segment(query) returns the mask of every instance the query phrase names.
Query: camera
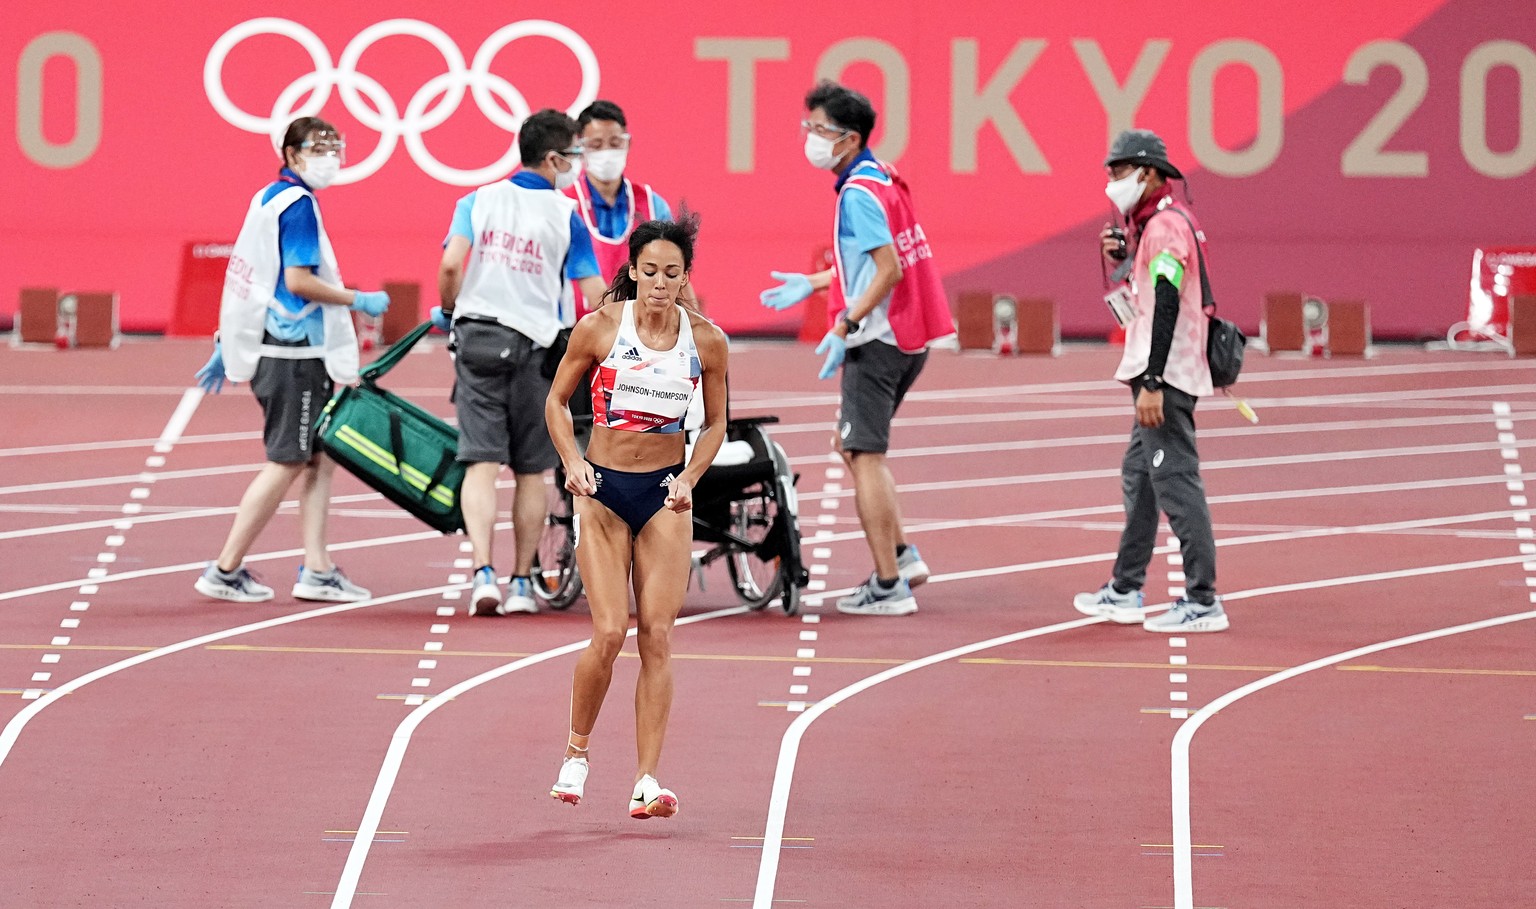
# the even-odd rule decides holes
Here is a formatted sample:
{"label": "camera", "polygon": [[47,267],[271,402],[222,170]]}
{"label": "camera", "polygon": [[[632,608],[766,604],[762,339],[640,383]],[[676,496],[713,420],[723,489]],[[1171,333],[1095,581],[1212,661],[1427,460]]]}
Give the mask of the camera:
{"label": "camera", "polygon": [[1123,228],[1116,227],[1109,228],[1110,236],[1115,240],[1117,245],[1108,250],[1108,255],[1112,258],[1119,260],[1123,260],[1127,257],[1128,253],[1126,234]]}

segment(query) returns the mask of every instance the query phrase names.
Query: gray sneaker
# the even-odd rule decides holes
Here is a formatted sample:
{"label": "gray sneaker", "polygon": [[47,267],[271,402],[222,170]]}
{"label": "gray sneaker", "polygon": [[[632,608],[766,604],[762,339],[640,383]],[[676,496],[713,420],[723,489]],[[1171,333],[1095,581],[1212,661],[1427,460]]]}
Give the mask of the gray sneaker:
{"label": "gray sneaker", "polygon": [[1090,616],[1101,616],[1120,624],[1142,624],[1149,614],[1167,608],[1161,606],[1147,607],[1143,594],[1139,589],[1122,594],[1116,591],[1111,583],[1107,583],[1096,592],[1076,594],[1073,604],[1077,611]]}
{"label": "gray sneaker", "polygon": [[292,589],[292,597],[303,600],[333,602],[357,602],[368,599],[372,596],[370,591],[355,584],[349,580],[338,566],[333,566],[330,572],[322,574],[301,566],[299,570],[297,581]]}
{"label": "gray sneaker", "polygon": [[237,603],[254,603],[272,600],[275,594],[273,589],[260,583],[243,564],[234,573],[223,572],[212,562],[194,584],[194,588],[205,596]]}
{"label": "gray sneaker", "polygon": [[899,576],[908,583],[908,587],[915,588],[926,582],[930,576],[930,569],[914,545],[907,544],[906,551],[898,555],[897,564]]}
{"label": "gray sneaker", "polygon": [[1229,622],[1219,596],[1209,605],[1203,605],[1181,596],[1166,614],[1143,621],[1143,628],[1148,631],[1164,633],[1192,633],[1225,631],[1229,628]]}
{"label": "gray sneaker", "polygon": [[908,615],[916,612],[918,608],[907,580],[898,578],[896,585],[888,590],[881,589],[873,576],[848,596],[840,598],[837,604],[838,611],[845,614],[893,616]]}

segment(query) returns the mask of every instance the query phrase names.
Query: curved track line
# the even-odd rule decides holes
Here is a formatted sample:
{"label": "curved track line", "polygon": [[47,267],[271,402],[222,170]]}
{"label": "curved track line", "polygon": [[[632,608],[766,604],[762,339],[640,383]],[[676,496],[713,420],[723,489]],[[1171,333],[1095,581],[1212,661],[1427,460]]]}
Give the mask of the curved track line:
{"label": "curved track line", "polygon": [[[399,725],[393,735],[346,861],[331,905],[333,909],[346,909],[351,906],[361,875],[414,731],[434,711],[465,692],[518,670],[585,648],[591,642],[590,638],[528,656],[464,680],[444,690],[413,710]],[[748,612],[748,607],[740,606],[679,618],[675,624],[680,626]],[[627,631],[627,637],[634,637],[636,628]]]}
{"label": "curved track line", "polygon": [[762,849],[762,857],[752,909],[772,909],[786,810],[801,738],[811,723],[833,706],[880,683],[932,665],[982,650],[1022,640],[1105,622],[1103,617],[1088,617],[1006,635],[962,646],[896,666],[856,682],[820,700],[795,719],[783,737],[774,779]]}
{"label": "curved track line", "polygon": [[1192,737],[1205,721],[1230,704],[1250,694],[1316,669],[1386,650],[1434,639],[1536,618],[1536,611],[1528,611],[1402,637],[1329,656],[1270,675],[1229,692],[1203,707],[1181,725],[1172,743],[1172,793],[1174,908],[1179,909],[1194,909],[1192,871],[1192,843],[1189,801],[1189,750]]}
{"label": "curved track line", "polygon": [[[884,671],[856,682],[810,707],[793,722],[783,738],[771,796],[753,909],[772,909],[784,820],[800,740],[806,728],[830,707],[873,686],[919,668],[1006,643],[1102,622],[1102,618],[1085,618],[996,638],[926,657]],[[1497,566],[1518,562],[1529,557],[1517,556],[1392,571],[1270,587],[1224,594],[1222,598],[1234,600],[1285,592]],[[1021,572],[1086,562],[1089,558],[1070,558],[933,576],[928,583]],[[1525,618],[1536,618],[1536,612],[1477,623],[1477,627]],[[1185,861],[1189,861],[1189,832],[1186,800],[1184,833]],[[1247,541],[1258,542],[1291,536],[1287,534],[1264,534]],[[1179,855],[1177,797],[1175,801],[1175,862]],[[1192,904],[1176,902],[1175,909],[1193,909]],[[1159,547],[1157,551],[1173,551],[1173,547]],[[1182,736],[1193,717],[1179,731]],[[1187,801],[1187,766],[1184,789]],[[1471,630],[1471,626],[1460,626],[1461,630]]]}
{"label": "curved track line", "polygon": [[274,618],[203,635],[145,652],[94,670],[67,682],[30,704],[12,718],[0,732],[0,767],[2,767],[17,739],[29,721],[49,705],[95,681],[155,659],[217,641],[286,624],[363,608],[422,597],[447,591],[468,589],[468,584],[444,585],[380,597],[355,603],[340,604]]}

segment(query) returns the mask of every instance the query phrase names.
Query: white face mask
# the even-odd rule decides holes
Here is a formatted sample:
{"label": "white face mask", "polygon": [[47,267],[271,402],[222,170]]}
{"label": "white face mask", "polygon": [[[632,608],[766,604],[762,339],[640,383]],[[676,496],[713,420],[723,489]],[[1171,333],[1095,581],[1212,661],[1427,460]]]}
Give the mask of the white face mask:
{"label": "white face mask", "polygon": [[568,170],[562,171],[557,169],[555,174],[554,187],[557,190],[563,190],[574,185],[580,172],[580,169],[576,162],[567,162],[572,165]]}
{"label": "white face mask", "polygon": [[339,174],[341,166],[340,159],[334,156],[312,157],[305,156],[304,161],[304,168],[301,175],[305,182],[311,189],[318,190],[324,189],[331,185]]}
{"label": "white face mask", "polygon": [[1105,188],[1105,194],[1122,214],[1128,214],[1131,209],[1140,199],[1143,193],[1145,184],[1142,170],[1136,170],[1122,179],[1110,181]]}
{"label": "white face mask", "polygon": [[585,155],[583,165],[588,174],[595,180],[606,182],[617,180],[623,175],[627,162],[627,149],[607,149],[589,152]]}
{"label": "white face mask", "polygon": [[804,149],[806,158],[812,166],[822,169],[830,169],[836,164],[838,157],[834,151],[836,142],[825,138],[810,131],[806,136],[806,140]]}

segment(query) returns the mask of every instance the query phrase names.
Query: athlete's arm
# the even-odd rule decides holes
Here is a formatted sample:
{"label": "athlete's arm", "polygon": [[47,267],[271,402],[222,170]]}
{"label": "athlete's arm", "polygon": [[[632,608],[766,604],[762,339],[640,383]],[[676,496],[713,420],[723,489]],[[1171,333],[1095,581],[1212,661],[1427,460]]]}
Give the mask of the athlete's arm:
{"label": "athlete's arm", "polygon": [[727,427],[727,406],[726,377],[728,344],[722,331],[711,322],[700,317],[693,319],[692,327],[701,366],[701,390],[704,397],[704,422],[695,441],[691,458],[681,477],[691,486],[695,485],[712,463],[725,439]]}
{"label": "athlete's arm", "polygon": [[446,243],[440,264],[438,276],[438,287],[440,303],[445,313],[452,313],[462,285],[464,274],[464,263],[471,244],[469,239],[460,235],[452,235]]}
{"label": "athlete's arm", "polygon": [[596,490],[595,476],[591,467],[582,456],[575,441],[573,420],[568,405],[570,398],[577,393],[582,380],[590,368],[599,362],[612,342],[612,319],[604,319],[600,313],[593,313],[579,321],[573,330],[567,350],[558,368],[545,404],[548,431],[567,474],[566,488],[576,495],[592,495]]}

